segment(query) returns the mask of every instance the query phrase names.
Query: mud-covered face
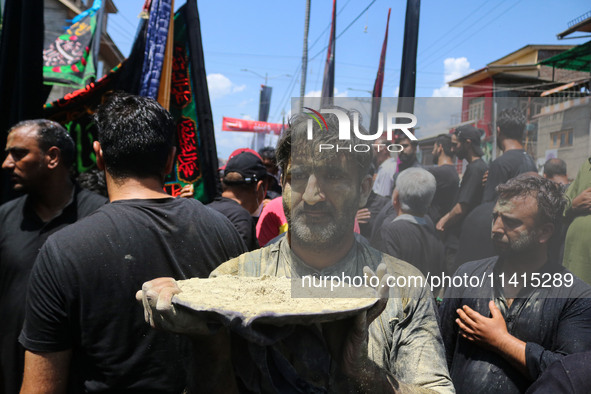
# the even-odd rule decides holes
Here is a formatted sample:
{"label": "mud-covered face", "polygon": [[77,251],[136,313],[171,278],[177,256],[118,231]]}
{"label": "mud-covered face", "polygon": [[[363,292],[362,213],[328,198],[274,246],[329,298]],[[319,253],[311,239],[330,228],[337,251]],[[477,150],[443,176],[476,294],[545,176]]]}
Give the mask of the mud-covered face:
{"label": "mud-covered face", "polygon": [[320,161],[309,158],[299,158],[289,163],[285,176],[283,199],[284,209],[289,225],[291,239],[306,247],[316,250],[322,250],[328,246],[337,244],[346,236],[353,231],[354,219],[359,206],[361,190],[361,179],[358,167],[344,156],[338,156],[334,158]]}
{"label": "mud-covered face", "polygon": [[536,198],[530,196],[512,198],[509,200],[499,200],[495,206],[493,212],[492,232],[491,236],[494,248],[501,255],[509,255],[518,254],[530,251],[534,248],[538,247],[538,232],[536,229],[536,220],[538,211]]}

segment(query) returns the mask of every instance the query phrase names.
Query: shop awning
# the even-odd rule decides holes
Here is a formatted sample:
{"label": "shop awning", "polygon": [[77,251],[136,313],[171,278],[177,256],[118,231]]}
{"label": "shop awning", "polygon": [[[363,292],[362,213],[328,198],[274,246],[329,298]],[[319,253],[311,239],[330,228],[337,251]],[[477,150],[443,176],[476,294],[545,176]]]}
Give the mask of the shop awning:
{"label": "shop awning", "polygon": [[587,42],[587,43],[580,45],[540,62],[539,64],[562,69],[574,70],[575,71],[591,72],[591,41]]}

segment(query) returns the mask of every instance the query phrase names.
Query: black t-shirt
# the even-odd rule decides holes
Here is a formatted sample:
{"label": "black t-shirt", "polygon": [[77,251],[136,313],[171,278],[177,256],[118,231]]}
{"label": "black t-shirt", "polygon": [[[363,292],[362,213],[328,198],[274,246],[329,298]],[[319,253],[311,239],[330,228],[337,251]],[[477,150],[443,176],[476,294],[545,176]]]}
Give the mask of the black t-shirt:
{"label": "black t-shirt", "polygon": [[537,168],[534,161],[530,155],[522,149],[514,149],[505,152],[491,163],[485,188],[482,202],[492,201],[496,200],[497,194],[495,188],[499,185],[520,174],[528,172],[537,172]]}
{"label": "black t-shirt", "polygon": [[24,321],[26,288],[28,283],[31,270],[41,247],[50,235],[83,217],[88,215],[106,203],[107,199],[99,195],[80,188],[76,185],[73,199],[63,210],[60,215],[46,223],[41,220],[33,210],[28,196],[24,196],[6,203],[0,207],[0,322],[0,389],[0,393],[14,393],[19,392],[22,380],[24,361],[24,350],[18,342],[18,338]]}
{"label": "black t-shirt", "polygon": [[588,368],[591,364],[591,350],[586,352],[571,354],[551,364],[544,372],[528,389],[526,394],[554,394],[558,393],[567,394],[587,394],[591,392],[591,375]]}
{"label": "black t-shirt", "polygon": [[208,207],[221,213],[230,220],[242,238],[249,252],[250,251],[260,248],[256,235],[256,223],[250,213],[237,202],[231,199],[224,197],[217,197],[214,201],[207,205]]}
{"label": "black t-shirt", "polygon": [[428,272],[432,275],[439,274],[443,271],[444,261],[444,245],[439,239],[434,226],[432,222],[428,216],[420,218],[406,214],[403,214],[392,220],[385,221],[380,230],[372,242],[373,247],[385,253],[398,258],[411,264],[420,270],[426,276]]}
{"label": "black t-shirt", "polygon": [[491,239],[492,221],[492,213],[494,208],[495,202],[489,202],[480,205],[473,209],[465,218],[462,225],[459,240],[459,245],[456,256],[455,265],[455,269],[467,262],[479,260],[496,255]]}
{"label": "black t-shirt", "polygon": [[460,180],[455,165],[447,165],[424,167],[436,178],[436,191],[433,199],[428,211],[428,216],[432,219],[433,223],[437,223],[440,219],[452,209],[456,202],[458,197]]}
{"label": "black t-shirt", "polygon": [[482,199],[483,188],[482,183],[482,179],[487,169],[486,163],[480,158],[468,164],[465,171],[460,185],[460,189],[458,197],[458,203],[466,204],[469,210],[470,210],[479,205]]}
{"label": "black t-shirt", "polygon": [[103,207],[88,217],[49,237],[39,254],[32,272],[27,297],[25,324],[19,340],[27,350],[39,352],[55,352],[72,349],[72,360],[70,366],[70,391],[96,392],[110,390],[134,390],[138,392],[181,392],[186,384],[186,361],[190,347],[186,338],[166,332],[151,329],[144,321],[143,307],[135,300],[135,294],[146,281],[159,277],[182,279],[193,277],[206,277],[220,264],[244,252],[245,248],[241,238],[229,221],[222,215],[192,199],[140,199],[116,201]]}

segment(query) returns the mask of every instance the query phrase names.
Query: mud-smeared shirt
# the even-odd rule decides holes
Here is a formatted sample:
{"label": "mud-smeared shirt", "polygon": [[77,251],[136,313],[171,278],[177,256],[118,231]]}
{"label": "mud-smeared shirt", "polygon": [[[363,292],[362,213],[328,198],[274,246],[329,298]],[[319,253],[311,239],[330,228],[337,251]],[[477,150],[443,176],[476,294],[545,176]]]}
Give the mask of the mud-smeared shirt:
{"label": "mud-smeared shirt", "polygon": [[[557,263],[548,263],[538,273],[539,283],[535,280],[536,276],[527,275],[531,286],[522,289],[509,307],[501,284],[503,280],[505,287],[510,286],[510,275],[501,277],[497,256],[461,265],[454,276],[485,279],[481,286],[453,287],[447,289],[440,311],[441,327],[452,380],[458,393],[523,393],[547,367],[567,354],[591,350],[591,287],[575,277],[572,282],[566,281],[572,274]],[[526,365],[529,377],[523,374],[500,355],[470,342],[459,335],[456,310],[466,305],[486,317],[490,317],[489,303],[493,299],[505,319],[508,333],[526,343]],[[490,278],[494,279],[491,286]]]}
{"label": "mud-smeared shirt", "polygon": [[[402,383],[408,385],[411,392],[433,391],[443,393],[454,392],[446,365],[443,345],[437,321],[433,298],[428,287],[407,286],[392,288],[386,309],[369,327],[368,355],[370,359]],[[331,359],[320,325],[312,326],[282,327],[282,339],[269,346],[260,346],[244,341],[238,345],[232,342],[235,371],[242,389],[269,392],[293,391],[310,392],[329,392],[334,385],[335,362]],[[276,244],[242,255],[223,264],[212,272],[212,276],[226,275],[303,277],[310,274],[317,277],[346,275],[353,276],[363,276],[363,267],[368,266],[375,271],[378,265],[383,262],[393,277],[422,277],[420,271],[408,264],[356,241],[350,251],[341,261],[321,271],[309,266],[293,253],[286,238]],[[277,337],[277,332],[267,335]]]}

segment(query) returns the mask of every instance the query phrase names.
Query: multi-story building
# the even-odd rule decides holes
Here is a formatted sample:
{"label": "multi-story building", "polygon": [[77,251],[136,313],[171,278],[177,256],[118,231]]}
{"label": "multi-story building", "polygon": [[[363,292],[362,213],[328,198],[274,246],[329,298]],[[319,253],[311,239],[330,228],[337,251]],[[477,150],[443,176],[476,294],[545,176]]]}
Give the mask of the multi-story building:
{"label": "multi-story building", "polygon": [[[463,96],[461,118],[462,123],[468,122],[485,131],[483,149],[488,159],[496,158],[495,139],[495,114],[508,107],[515,107],[522,108],[529,119],[541,111],[542,101],[537,99],[545,91],[562,85],[580,76],[578,72],[568,70],[556,69],[539,63],[574,47],[571,45],[528,45],[488,64],[484,67],[458,79],[449,82],[450,86],[463,88]],[[530,126],[527,131],[526,144],[530,153],[535,154],[536,139],[535,130]]]}
{"label": "multi-story building", "polygon": [[[541,93],[541,97],[545,99],[544,105],[534,119],[537,123],[538,140],[537,157],[541,161],[551,157],[557,157],[563,159],[567,164],[569,177],[575,176],[582,162],[591,156],[591,41],[545,60],[541,63],[556,70],[568,70],[579,73],[579,77],[571,80],[555,88]],[[556,36],[560,39],[575,33],[580,34],[591,33],[591,11],[567,23],[569,28]]]}
{"label": "multi-story building", "polygon": [[[569,170],[569,176],[574,177],[582,160],[591,156],[591,115],[590,86],[591,42],[581,45],[528,45],[488,64],[484,67],[450,82],[450,86],[463,88],[463,94],[460,124],[470,123],[484,130],[483,149],[487,160],[494,159],[499,152],[496,147],[496,132],[495,115],[507,107],[521,108],[526,115],[528,123],[526,130],[525,147],[532,156],[537,159],[540,169],[547,158],[556,157],[566,160]],[[557,35],[562,38],[574,32],[591,32],[591,11],[569,23],[569,29]]]}

